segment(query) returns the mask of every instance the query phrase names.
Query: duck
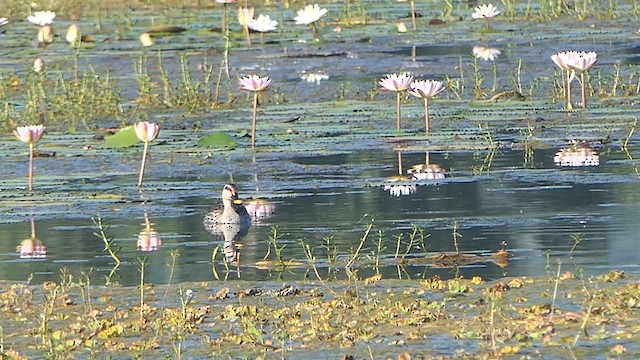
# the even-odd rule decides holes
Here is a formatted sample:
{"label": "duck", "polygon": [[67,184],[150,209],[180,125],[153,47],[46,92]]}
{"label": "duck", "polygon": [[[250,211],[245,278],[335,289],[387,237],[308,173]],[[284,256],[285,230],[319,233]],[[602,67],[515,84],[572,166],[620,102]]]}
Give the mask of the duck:
{"label": "duck", "polygon": [[220,232],[221,225],[233,225],[238,227],[239,232],[243,232],[247,230],[251,223],[251,217],[242,203],[242,199],[239,199],[237,187],[233,184],[224,184],[221,195],[222,199],[222,204],[214,205],[210,211],[204,217],[204,227],[211,232]]}

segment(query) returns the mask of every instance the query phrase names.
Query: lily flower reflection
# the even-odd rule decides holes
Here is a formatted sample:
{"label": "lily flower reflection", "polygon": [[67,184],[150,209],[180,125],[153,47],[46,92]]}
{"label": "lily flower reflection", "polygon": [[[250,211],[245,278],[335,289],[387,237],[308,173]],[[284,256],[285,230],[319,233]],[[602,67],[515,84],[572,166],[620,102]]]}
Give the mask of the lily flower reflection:
{"label": "lily flower reflection", "polygon": [[409,178],[404,176],[393,176],[385,180],[384,191],[388,191],[392,196],[402,196],[414,194],[417,190],[417,185],[410,182],[413,181]]}
{"label": "lily flower reflection", "polygon": [[308,83],[315,83],[316,85],[320,84],[321,81],[330,79],[329,78],[329,76],[325,74],[319,73],[311,73],[303,72],[300,78]]}
{"label": "lily flower reflection", "polygon": [[583,145],[562,149],[555,154],[554,159],[555,165],[562,167],[574,167],[599,166],[599,156],[598,152],[590,148],[585,144],[581,144]]}
{"label": "lily flower reflection", "polygon": [[20,254],[20,258],[29,259],[46,258],[47,254],[47,248],[45,244],[40,240],[36,238],[35,225],[34,219],[31,219],[31,237],[23,240],[21,242],[16,248],[16,251]]}
{"label": "lily flower reflection", "polygon": [[21,241],[20,245],[16,246],[16,251],[20,254],[20,258],[28,259],[46,258],[47,254],[47,248],[45,244],[41,240],[34,238],[28,238]]}
{"label": "lily flower reflection", "polygon": [[482,59],[486,61],[494,61],[501,53],[500,49],[490,47],[480,46],[474,46],[472,50],[472,51],[474,55],[477,59]]}
{"label": "lily flower reflection", "polygon": [[138,236],[137,245],[137,250],[145,252],[149,252],[157,250],[162,244],[159,232],[153,227],[156,224],[151,223],[147,213],[145,213],[145,223],[141,225],[143,225],[143,229],[139,232]]}
{"label": "lily flower reflection", "polygon": [[418,164],[413,166],[407,170],[407,174],[414,180],[435,180],[442,179],[446,178],[446,172],[444,168],[437,164]]}
{"label": "lily flower reflection", "polygon": [[252,199],[243,201],[243,205],[251,217],[253,221],[258,221],[269,217],[273,215],[275,211],[276,207],[273,203],[265,199]]}

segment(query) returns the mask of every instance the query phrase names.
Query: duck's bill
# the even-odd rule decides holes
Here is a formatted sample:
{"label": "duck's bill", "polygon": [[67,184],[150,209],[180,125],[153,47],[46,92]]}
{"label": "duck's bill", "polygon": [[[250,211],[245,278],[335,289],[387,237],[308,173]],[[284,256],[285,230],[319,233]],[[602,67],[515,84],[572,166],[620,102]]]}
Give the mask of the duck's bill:
{"label": "duck's bill", "polygon": [[232,202],[237,205],[240,205],[244,202],[240,199],[236,199]]}

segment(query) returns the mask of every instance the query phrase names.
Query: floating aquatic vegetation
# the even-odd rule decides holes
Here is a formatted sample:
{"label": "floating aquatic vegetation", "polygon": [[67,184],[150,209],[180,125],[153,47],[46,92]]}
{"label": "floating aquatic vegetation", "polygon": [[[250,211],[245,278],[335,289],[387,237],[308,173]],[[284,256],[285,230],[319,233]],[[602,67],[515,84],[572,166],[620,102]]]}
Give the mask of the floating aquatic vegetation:
{"label": "floating aquatic vegetation", "polygon": [[122,148],[129,147],[134,145],[140,141],[136,134],[133,126],[127,126],[122,128],[117,132],[111,136],[108,137],[103,144],[103,146],[111,148]]}
{"label": "floating aquatic vegetation", "polygon": [[237,146],[237,142],[233,140],[231,136],[226,133],[222,131],[216,131],[199,139],[198,146],[212,147],[217,148],[228,148],[232,149]]}

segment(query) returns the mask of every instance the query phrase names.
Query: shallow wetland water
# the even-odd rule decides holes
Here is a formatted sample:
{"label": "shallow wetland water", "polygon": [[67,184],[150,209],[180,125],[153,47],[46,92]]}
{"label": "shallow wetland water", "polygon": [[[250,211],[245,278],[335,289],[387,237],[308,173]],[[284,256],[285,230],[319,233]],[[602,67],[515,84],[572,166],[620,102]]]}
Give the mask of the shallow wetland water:
{"label": "shallow wetland water", "polygon": [[[269,13],[281,23],[278,31],[265,34],[265,46],[256,33],[248,46],[236,19],[236,6],[230,6],[229,79],[222,70],[225,42],[220,29],[222,5],[178,8],[133,7],[125,16],[113,9],[85,16],[77,21],[96,41],[73,48],[62,39],[71,17],[58,10],[56,41],[42,50],[30,47],[37,27],[15,18],[0,36],[0,93],[5,131],[0,137],[0,281],[1,351],[10,356],[91,357],[109,351],[120,357],[162,356],[192,358],[393,358],[405,353],[421,358],[635,358],[639,355],[638,280],[640,257],[636,222],[640,214],[637,109],[640,79],[637,17],[633,17],[633,2],[597,2],[601,11],[577,22],[578,8],[547,9],[547,2],[516,2],[515,15],[502,14],[486,23],[470,21],[473,6],[453,1],[452,16],[444,16],[441,1],[418,2],[418,31],[396,32],[396,20],[410,24],[408,3],[374,2],[356,2],[347,13],[347,3],[325,4],[330,12],[321,22],[322,41],[313,41],[309,29],[290,21],[302,4],[292,3],[290,8],[255,4],[258,13]],[[201,220],[231,177],[245,199],[262,205],[263,216],[243,235],[206,232]],[[404,97],[402,131],[395,132],[395,95],[379,91],[378,80],[388,73],[407,71],[418,78],[444,80],[448,89],[430,102],[431,134],[427,143],[421,101]],[[599,63],[589,71],[588,109],[565,110],[561,76],[549,56],[565,50],[597,51]],[[160,136],[152,144],[143,187],[136,186],[142,146],[106,147],[109,131],[140,120],[160,122]],[[251,96],[238,90],[236,78],[255,73],[271,77],[274,86],[259,97],[257,149],[250,149]],[[48,133],[37,144],[33,193],[26,190],[27,148],[10,134],[14,126],[44,122]],[[585,141],[600,154],[600,166],[567,168],[554,165],[554,154],[574,141]],[[400,182],[409,195],[396,196],[388,190],[391,177],[425,161],[447,168],[447,179]],[[138,34],[163,24],[185,27],[184,32],[154,36],[155,45],[142,49]],[[224,131],[236,144],[222,148],[199,146],[199,139],[215,131]],[[116,267],[93,221],[100,218],[122,264]],[[493,62],[475,58],[472,50],[479,46],[500,50]],[[149,226],[161,237],[161,243],[140,243],[138,234]],[[36,56],[44,60],[47,70],[36,74],[30,67]],[[366,25],[355,10],[366,7]],[[433,17],[445,20],[443,25],[428,25]],[[235,262],[224,262],[232,248]],[[41,250],[24,254],[31,245]]]}

